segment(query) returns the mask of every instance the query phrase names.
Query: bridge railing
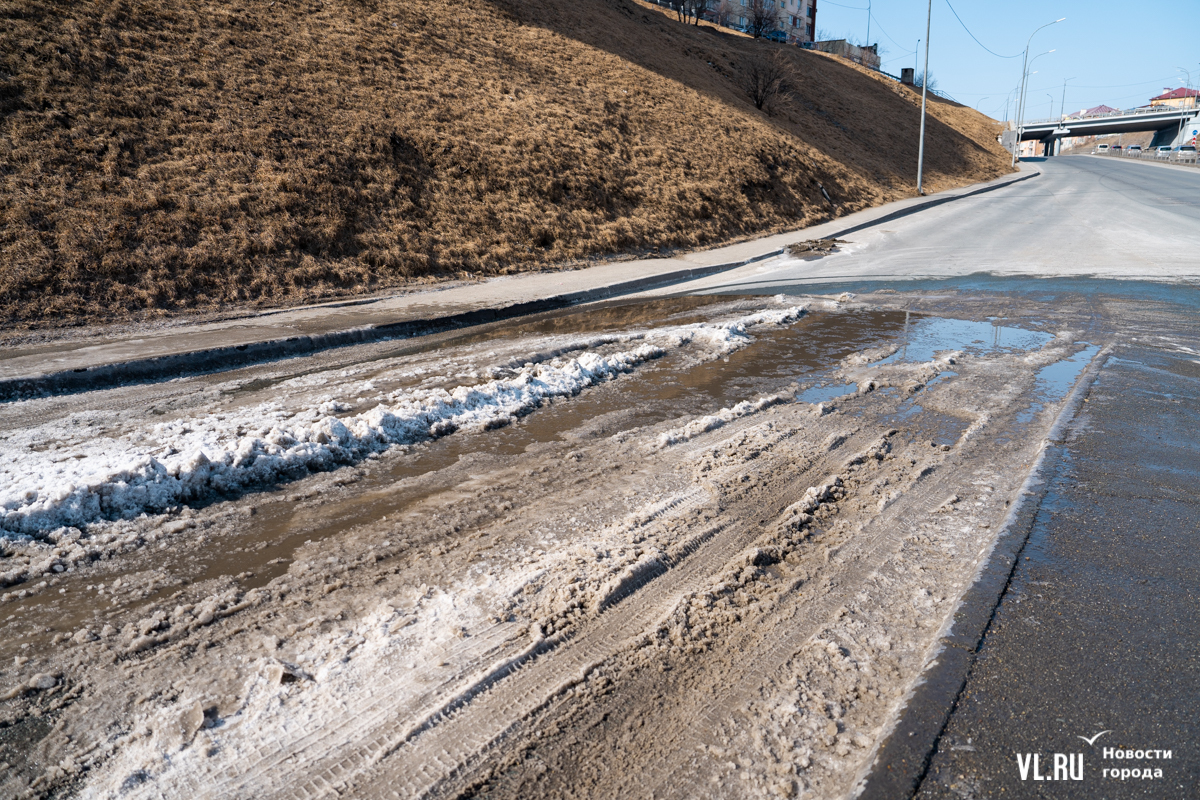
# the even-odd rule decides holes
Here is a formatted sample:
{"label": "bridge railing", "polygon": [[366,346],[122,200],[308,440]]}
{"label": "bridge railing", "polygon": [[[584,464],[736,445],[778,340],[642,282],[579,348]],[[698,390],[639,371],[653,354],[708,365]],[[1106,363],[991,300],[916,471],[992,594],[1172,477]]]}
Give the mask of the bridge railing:
{"label": "bridge railing", "polygon": [[1148,115],[1165,115],[1178,114],[1183,116],[1192,115],[1200,112],[1200,107],[1180,108],[1164,106],[1154,106],[1109,112],[1102,114],[1080,116],[1074,115],[1061,118],[1049,118],[1024,121],[1023,125],[1027,127],[1049,124],[1067,124],[1074,122],[1102,119]]}

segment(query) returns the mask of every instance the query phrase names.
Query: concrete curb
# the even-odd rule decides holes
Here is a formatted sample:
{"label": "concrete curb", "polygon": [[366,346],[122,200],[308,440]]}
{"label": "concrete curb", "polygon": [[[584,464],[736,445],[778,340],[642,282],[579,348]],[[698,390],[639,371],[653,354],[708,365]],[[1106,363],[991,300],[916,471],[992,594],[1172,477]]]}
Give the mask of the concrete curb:
{"label": "concrete curb", "polygon": [[[498,307],[306,336],[297,336],[214,348],[0,380],[0,403],[53,394],[65,394],[109,388],[126,383],[160,381],[186,376],[210,373],[347,346],[423,335],[554,310],[676,284],[717,274],[781,255],[785,249],[778,248],[745,259],[706,266],[691,267],[601,287]],[[932,198],[830,234],[824,238],[837,238],[959,199],[976,196],[1036,177],[1042,172],[1038,171],[993,182],[969,192]]]}
{"label": "concrete curb", "polygon": [[992,549],[956,609],[950,629],[941,639],[939,651],[918,680],[893,729],[879,746],[859,785],[857,800],[906,800],[917,795],[942,735],[968,679],[997,608],[1007,590],[1050,483],[1040,477],[1048,465],[1060,462],[1066,431],[1111,352],[1111,344],[1098,353],[1079,378],[1047,434],[1034,465],[1020,491]]}

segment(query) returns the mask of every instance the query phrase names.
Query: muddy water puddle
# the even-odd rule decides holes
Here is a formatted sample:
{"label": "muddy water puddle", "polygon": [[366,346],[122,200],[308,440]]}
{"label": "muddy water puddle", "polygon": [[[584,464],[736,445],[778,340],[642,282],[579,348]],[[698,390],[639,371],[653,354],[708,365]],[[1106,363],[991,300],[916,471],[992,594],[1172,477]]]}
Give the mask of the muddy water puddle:
{"label": "muddy water puddle", "polygon": [[[297,548],[406,511],[463,479],[461,471],[441,473],[467,457],[483,456],[485,470],[488,460],[519,455],[538,444],[608,436],[678,418],[689,418],[782,390],[793,383],[820,382],[842,358],[854,352],[892,342],[902,347],[892,359],[921,360],[950,349],[1034,347],[1050,337],[1020,329],[918,316],[898,310],[810,314],[789,327],[756,333],[754,343],[717,360],[692,364],[685,349],[573,398],[554,400],[506,428],[479,433],[458,433],[411,449],[343,468],[351,489],[316,507],[297,507],[297,494],[305,496],[302,482],[253,495],[254,513],[232,529],[205,534],[202,542],[128,556],[131,568],[144,574],[150,561],[156,573],[167,575],[149,596],[129,596],[102,610],[109,616],[136,604],[168,596],[188,584],[235,576],[244,589],[263,585],[284,573]],[[670,317],[671,325],[707,319],[704,308],[731,298],[710,296],[559,314],[489,332],[473,332],[435,346],[484,342],[490,337],[589,332],[608,326],[615,329]],[[99,619],[98,600],[81,586],[88,581],[114,581],[122,572],[78,576],[70,573],[60,578],[68,593],[56,595],[56,587],[6,606],[7,614],[24,615],[28,634],[90,623]],[[936,444],[952,444],[961,434],[964,421],[930,412],[913,404],[909,417]]]}
{"label": "muddy water puddle", "polygon": [[932,360],[940,353],[951,351],[962,351],[981,355],[1009,352],[1037,350],[1054,338],[1048,333],[1003,325],[999,319],[982,322],[958,319],[922,316],[911,314],[897,342],[898,352],[877,363],[884,364],[902,361],[916,363]]}
{"label": "muddy water puddle", "polygon": [[[578,437],[609,436],[673,419],[703,414],[782,389],[807,374],[822,369],[902,328],[904,316],[901,312],[868,312],[850,315],[812,315],[787,328],[757,335],[755,343],[718,360],[687,366],[685,353],[673,354],[571,399],[555,399],[510,426],[482,433],[460,433],[420,446],[411,452],[389,456],[366,466],[367,475],[355,484],[355,496],[314,509],[296,510],[292,502],[282,499],[260,505],[246,542],[237,551],[207,562],[196,580],[250,571],[256,574],[243,585],[262,585],[287,570],[286,562],[266,563],[289,556],[298,546],[407,510],[436,493],[453,488],[452,477],[440,482],[432,475],[477,452],[492,457],[516,456],[541,443],[569,441]],[[425,475],[433,479],[412,483]]]}
{"label": "muddy water puddle", "polygon": [[[10,614],[50,603],[61,622],[93,620],[96,599],[78,585],[87,581],[112,581],[136,571],[144,572],[146,560],[173,578],[153,596],[178,590],[184,578],[191,584],[234,575],[245,588],[262,585],[285,572],[297,547],[404,511],[463,480],[461,471],[438,475],[464,458],[478,454],[486,459],[519,455],[538,443],[570,441],[574,437],[606,436],[676,418],[707,413],[781,389],[807,375],[827,369],[845,355],[896,335],[905,322],[903,312],[867,312],[852,314],[812,314],[789,327],[756,334],[756,342],[715,361],[689,363],[687,351],[673,353],[616,380],[585,391],[575,398],[554,400],[508,427],[481,433],[460,432],[420,446],[343,468],[349,492],[337,491],[326,504],[297,506],[307,490],[302,482],[261,492],[233,502],[246,507],[253,501],[254,514],[234,524],[233,534],[194,532],[203,542],[178,544],[162,551],[146,549],[131,558],[128,570],[78,576],[68,572],[59,580],[75,588],[59,596],[55,587],[7,605]],[[651,309],[619,310],[623,321],[680,309],[659,301]],[[110,608],[105,597],[105,613],[148,599],[143,597],[118,598]],[[562,320],[541,320],[530,325],[562,328]],[[588,312],[593,320],[610,312]]]}
{"label": "muddy water puddle", "polygon": [[1054,404],[1061,400],[1075,384],[1082,372],[1093,361],[1101,346],[1088,344],[1085,349],[1074,355],[1043,367],[1038,371],[1035,381],[1034,399],[1029,406],[1018,414],[1016,420],[1018,424],[1027,424],[1049,404]]}

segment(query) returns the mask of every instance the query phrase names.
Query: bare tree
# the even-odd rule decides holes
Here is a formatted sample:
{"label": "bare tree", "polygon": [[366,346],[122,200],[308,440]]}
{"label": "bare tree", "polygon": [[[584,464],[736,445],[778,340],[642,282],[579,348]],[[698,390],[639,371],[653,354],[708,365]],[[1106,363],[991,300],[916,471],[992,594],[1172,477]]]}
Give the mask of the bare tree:
{"label": "bare tree", "polygon": [[753,37],[758,38],[778,28],[780,19],[779,8],[776,0],[748,0],[746,7],[746,15],[748,27],[748,31]]}
{"label": "bare tree", "polygon": [[790,99],[792,91],[791,71],[783,55],[777,50],[766,56],[755,56],[749,60],[742,77],[742,89],[756,108],[772,115]]}
{"label": "bare tree", "polygon": [[735,8],[733,0],[720,0],[716,10],[717,24],[728,28],[735,13]]}
{"label": "bare tree", "polygon": [[[933,73],[929,73],[928,80],[928,88],[930,92],[937,93],[939,84],[937,78]],[[925,86],[926,79],[924,71],[921,72],[914,77],[914,86],[917,88],[921,88]]]}
{"label": "bare tree", "polygon": [[670,5],[676,12],[679,20],[686,23],[691,20],[697,26],[701,15],[707,6],[707,0],[671,0]]}

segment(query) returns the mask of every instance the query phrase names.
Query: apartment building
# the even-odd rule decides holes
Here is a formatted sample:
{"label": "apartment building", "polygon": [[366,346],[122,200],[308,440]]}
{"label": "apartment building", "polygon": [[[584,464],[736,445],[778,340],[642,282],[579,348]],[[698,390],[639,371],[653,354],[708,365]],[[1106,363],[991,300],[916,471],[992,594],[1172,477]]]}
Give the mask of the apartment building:
{"label": "apartment building", "polygon": [[1195,90],[1188,88],[1175,88],[1150,99],[1150,106],[1171,106],[1181,108],[1193,108],[1197,106],[1197,100],[1200,96],[1200,90]]}
{"label": "apartment building", "polygon": [[817,0],[780,0],[781,11],[780,16],[780,29],[787,34],[789,43],[815,42],[816,20],[816,6]]}
{"label": "apartment building", "polygon": [[[778,7],[776,33],[786,37],[786,41],[791,44],[811,43],[815,40],[817,0],[757,0],[759,2],[774,3]],[[710,20],[746,31],[750,24],[751,7],[756,0],[707,0],[707,10],[704,16]]]}

